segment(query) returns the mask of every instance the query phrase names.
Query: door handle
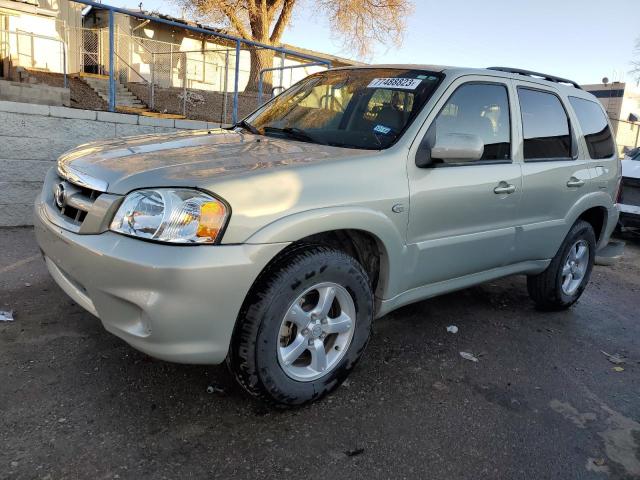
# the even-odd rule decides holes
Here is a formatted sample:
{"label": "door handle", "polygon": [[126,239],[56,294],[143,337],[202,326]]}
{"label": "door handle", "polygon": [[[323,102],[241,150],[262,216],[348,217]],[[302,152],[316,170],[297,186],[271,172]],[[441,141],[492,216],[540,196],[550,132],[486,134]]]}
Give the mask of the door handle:
{"label": "door handle", "polygon": [[567,183],[567,187],[580,187],[584,185],[585,183],[585,181],[581,179],[579,179],[575,177],[571,177]]}
{"label": "door handle", "polygon": [[509,184],[503,181],[495,188],[494,189],[494,193],[502,195],[503,194],[511,194],[515,192],[516,190],[516,186],[512,184]]}

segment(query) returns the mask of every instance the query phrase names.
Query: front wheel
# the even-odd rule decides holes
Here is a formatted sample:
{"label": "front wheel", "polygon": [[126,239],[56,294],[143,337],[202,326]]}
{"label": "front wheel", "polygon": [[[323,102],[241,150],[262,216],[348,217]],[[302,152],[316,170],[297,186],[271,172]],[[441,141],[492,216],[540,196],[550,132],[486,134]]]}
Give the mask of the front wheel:
{"label": "front wheel", "polygon": [[307,246],[286,253],[263,273],[252,290],[241,313],[228,360],[228,365],[238,381],[249,393],[271,403],[286,405],[299,405],[318,399],[338,386],[355,366],[369,340],[373,319],[373,296],[366,272],[354,258],[340,251],[321,246]]}
{"label": "front wheel", "polygon": [[588,283],[594,263],[596,248],[596,238],[592,225],[579,219],[572,227],[557,253],[546,270],[538,275],[529,276],[527,283],[529,294],[539,308],[546,310],[559,310],[568,308],[578,300]]}

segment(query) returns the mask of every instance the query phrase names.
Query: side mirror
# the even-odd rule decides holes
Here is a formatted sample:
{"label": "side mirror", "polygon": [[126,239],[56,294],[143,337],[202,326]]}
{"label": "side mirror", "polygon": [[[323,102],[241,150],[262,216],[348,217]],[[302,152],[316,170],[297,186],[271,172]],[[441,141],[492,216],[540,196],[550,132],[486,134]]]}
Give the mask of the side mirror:
{"label": "side mirror", "polygon": [[431,158],[443,160],[446,163],[462,163],[476,161],[482,158],[484,151],[484,144],[482,140],[478,135],[458,133],[449,133],[443,135],[438,138],[435,144],[431,149]]}

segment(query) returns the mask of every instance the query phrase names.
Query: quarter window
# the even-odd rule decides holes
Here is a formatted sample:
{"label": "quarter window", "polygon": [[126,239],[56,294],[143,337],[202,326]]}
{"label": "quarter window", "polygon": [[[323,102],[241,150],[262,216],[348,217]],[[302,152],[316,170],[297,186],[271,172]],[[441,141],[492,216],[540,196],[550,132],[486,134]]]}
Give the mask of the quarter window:
{"label": "quarter window", "polygon": [[524,160],[556,159],[567,159],[572,157],[570,125],[566,112],[559,98],[553,94],[525,88],[518,88],[518,93],[522,118],[524,141]]}
{"label": "quarter window", "polygon": [[581,128],[585,138],[591,159],[601,159],[610,157],[615,154],[615,146],[610,128],[606,117],[600,105],[595,102],[576,97],[569,97],[570,102],[577,116]]}
{"label": "quarter window", "polygon": [[511,146],[510,139],[510,120],[508,94],[505,86],[494,84],[466,84],[457,89],[447,102],[438,115],[431,128],[435,127],[435,144],[440,136],[454,133],[471,134],[476,135],[484,142],[484,152],[481,160],[497,160],[501,161],[510,159]]}

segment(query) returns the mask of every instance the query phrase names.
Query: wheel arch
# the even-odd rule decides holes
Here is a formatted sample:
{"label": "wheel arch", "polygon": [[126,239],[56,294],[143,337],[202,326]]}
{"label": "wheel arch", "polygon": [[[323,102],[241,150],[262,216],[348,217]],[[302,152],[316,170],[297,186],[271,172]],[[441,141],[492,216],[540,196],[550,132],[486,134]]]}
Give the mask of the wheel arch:
{"label": "wheel arch", "polygon": [[400,279],[398,272],[401,271],[402,260],[406,247],[403,234],[389,218],[380,212],[363,208],[338,207],[308,211],[285,217],[264,227],[247,239],[246,243],[265,243],[288,242],[292,244],[278,254],[272,261],[276,260],[290,249],[304,243],[315,243],[329,245],[353,256],[362,264],[372,280],[372,286],[377,300],[391,297],[398,291]]}
{"label": "wheel arch", "polygon": [[605,226],[607,224],[608,212],[606,208],[601,206],[595,206],[597,207],[592,207],[584,211],[578,218],[578,220],[583,220],[590,224],[594,231],[596,238],[596,243],[599,244],[601,239],[604,232]]}
{"label": "wheel arch", "polygon": [[567,217],[567,233],[573,224],[578,220],[583,220],[591,224],[596,235],[597,245],[598,248],[602,247],[601,243],[607,239],[607,234],[611,229],[611,214],[610,210],[613,206],[611,198],[609,194],[605,192],[595,192],[581,198],[572,208]]}

